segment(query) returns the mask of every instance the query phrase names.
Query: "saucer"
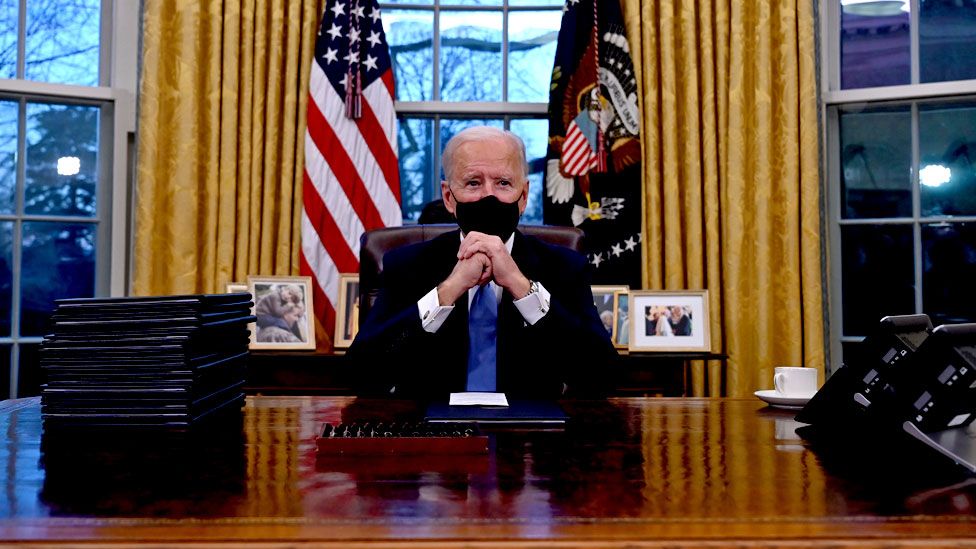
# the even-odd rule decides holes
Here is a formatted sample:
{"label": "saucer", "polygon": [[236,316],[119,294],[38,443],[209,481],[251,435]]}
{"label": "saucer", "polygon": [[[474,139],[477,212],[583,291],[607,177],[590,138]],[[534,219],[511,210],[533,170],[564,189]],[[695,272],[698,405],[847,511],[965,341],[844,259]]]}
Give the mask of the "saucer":
{"label": "saucer", "polygon": [[759,390],[754,392],[755,396],[774,407],[789,409],[801,409],[813,397],[815,393],[791,396],[783,395],[774,390]]}

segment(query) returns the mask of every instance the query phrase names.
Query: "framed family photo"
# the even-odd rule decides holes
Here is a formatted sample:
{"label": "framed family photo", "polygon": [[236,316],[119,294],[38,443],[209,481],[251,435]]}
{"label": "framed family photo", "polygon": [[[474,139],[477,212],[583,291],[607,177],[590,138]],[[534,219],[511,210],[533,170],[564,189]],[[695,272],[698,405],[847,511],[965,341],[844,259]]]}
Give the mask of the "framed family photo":
{"label": "framed family photo", "polygon": [[294,277],[282,276],[248,276],[248,287],[254,299],[254,313],[257,319],[251,331],[250,349],[315,350],[315,336],[312,304],[311,277],[305,276]]}
{"label": "framed family photo", "polygon": [[359,310],[359,274],[340,274],[338,304],[336,319],[336,328],[334,342],[335,348],[348,348],[358,332]]}
{"label": "framed family photo", "polygon": [[648,351],[671,352],[689,351],[704,352],[710,351],[710,340],[708,316],[708,299],[707,290],[689,290],[687,291],[634,291],[629,294],[630,327],[629,346],[630,351]]}
{"label": "framed family photo", "polygon": [[620,286],[614,285],[592,285],[591,290],[598,315],[604,327],[616,347],[617,341],[615,327],[615,294],[619,292],[627,292],[630,288],[624,285]]}

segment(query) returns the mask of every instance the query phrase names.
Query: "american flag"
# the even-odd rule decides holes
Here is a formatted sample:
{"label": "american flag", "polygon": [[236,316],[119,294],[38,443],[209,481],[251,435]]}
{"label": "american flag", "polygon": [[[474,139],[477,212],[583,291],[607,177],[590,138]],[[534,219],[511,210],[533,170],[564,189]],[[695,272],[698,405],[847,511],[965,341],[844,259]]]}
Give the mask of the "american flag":
{"label": "american flag", "polygon": [[599,165],[598,156],[595,151],[594,143],[599,139],[595,122],[588,117],[588,113],[584,111],[578,114],[567,130],[566,137],[561,150],[561,158],[564,174],[574,176],[584,175]]}
{"label": "american flag", "polygon": [[339,273],[358,273],[360,238],[363,231],[402,224],[394,103],[394,83],[390,58],[377,0],[329,0],[323,13],[311,69],[306,131],[300,272],[313,278],[313,302],[316,316],[330,337],[334,334]]}

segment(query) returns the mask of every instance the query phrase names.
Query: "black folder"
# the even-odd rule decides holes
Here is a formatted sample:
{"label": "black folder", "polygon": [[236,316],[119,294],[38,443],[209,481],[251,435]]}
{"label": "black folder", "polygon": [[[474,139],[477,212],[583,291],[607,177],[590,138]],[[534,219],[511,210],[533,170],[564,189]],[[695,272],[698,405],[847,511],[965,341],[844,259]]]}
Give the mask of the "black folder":
{"label": "black folder", "polygon": [[483,425],[490,425],[520,427],[558,428],[564,426],[568,420],[568,416],[556,402],[550,401],[522,400],[509,400],[509,406],[452,406],[445,402],[437,402],[430,404],[426,412],[425,421],[434,423],[441,422],[471,422]]}

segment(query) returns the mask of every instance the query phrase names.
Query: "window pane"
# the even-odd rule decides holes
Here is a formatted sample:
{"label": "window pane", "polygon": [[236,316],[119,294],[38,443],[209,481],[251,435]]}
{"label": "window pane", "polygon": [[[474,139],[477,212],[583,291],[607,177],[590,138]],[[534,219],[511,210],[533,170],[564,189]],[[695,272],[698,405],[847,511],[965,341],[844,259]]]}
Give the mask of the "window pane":
{"label": "window pane", "polygon": [[941,1],[923,0],[920,4],[919,29],[920,82],[930,82],[971,79],[976,78],[976,65],[972,61],[976,56],[976,3],[971,0]]}
{"label": "window pane", "polygon": [[919,108],[919,143],[921,164],[919,168],[921,211],[923,216],[938,215],[969,215],[976,214],[976,136],[976,104],[966,104],[925,106]]}
{"label": "window pane", "polygon": [[433,168],[433,118],[409,118],[401,117],[399,122],[398,139],[402,209],[404,220],[417,221],[425,204],[439,198],[439,185],[435,180],[434,174],[440,171]]}
{"label": "window pane", "polygon": [[394,71],[396,90],[396,99],[403,101],[421,101],[433,99],[433,11],[388,9],[383,12],[383,22],[389,44]]}
{"label": "window pane", "polygon": [[976,223],[953,223],[937,225],[922,225],[923,276],[923,311],[931,316],[934,324],[976,322],[976,231]]}
{"label": "window pane", "polygon": [[14,101],[0,101],[0,213],[14,214],[15,205],[17,136],[18,128],[18,103]]}
{"label": "window pane", "polygon": [[501,76],[501,47],[502,13],[483,11],[441,11],[440,20],[440,72],[441,78],[440,99],[444,101],[502,101]]}
{"label": "window pane", "polygon": [[12,285],[13,281],[12,266],[13,221],[0,222],[0,337],[10,336],[12,321]]}
{"label": "window pane", "polygon": [[42,372],[39,363],[39,344],[28,344],[20,343],[19,349],[18,392],[18,398],[40,395],[40,386],[42,382]]}
{"label": "window pane", "polygon": [[95,282],[95,224],[84,223],[24,222],[23,227],[23,244],[21,290],[21,335],[44,335],[48,327],[48,319],[54,308],[54,299],[94,296]]}
{"label": "window pane", "polygon": [[881,318],[887,315],[910,314],[914,313],[914,271],[912,225],[849,225],[841,227],[843,335],[848,336],[862,336],[874,329]]}
{"label": "window pane", "polygon": [[840,119],[841,153],[841,214],[843,218],[867,218],[912,216],[911,165],[911,124],[910,107],[900,107],[841,112]]}
{"label": "window pane", "polygon": [[10,382],[11,349],[12,345],[5,344],[0,346],[0,399],[10,398]]}
{"label": "window pane", "polygon": [[856,2],[841,0],[841,87],[845,89],[904,84],[910,84],[910,47],[908,1],[898,2]]}
{"label": "window pane", "polygon": [[530,191],[527,205],[520,222],[524,224],[542,224],[542,217],[543,179],[545,171],[547,145],[548,141],[548,119],[513,119],[510,124],[511,131],[521,137],[525,143],[529,170]]}
{"label": "window pane", "polygon": [[512,11],[509,16],[509,51],[508,100],[523,102],[548,102],[551,78],[562,11],[548,10],[550,11]]}
{"label": "window pane", "polygon": [[62,0],[27,0],[27,11],[25,53],[25,79],[40,81],[94,86],[98,86],[101,0],[73,0],[69,3]]}
{"label": "window pane", "polygon": [[43,215],[67,215],[93,217],[96,213],[96,196],[98,145],[98,129],[99,107],[75,106],[36,103],[28,103],[27,108],[27,136],[25,202],[25,213]]}
{"label": "window pane", "polygon": [[[10,0],[0,3],[0,78],[12,79],[16,77],[17,49],[18,23],[19,11],[18,2]],[[3,392],[0,396],[7,394]]]}
{"label": "window pane", "polygon": [[[502,119],[472,119],[442,118],[440,121],[440,140],[441,152],[451,138],[464,129],[473,126],[483,125],[501,128],[505,127]],[[443,166],[438,166],[439,181],[444,179],[443,170]],[[439,153],[437,162],[440,162],[441,158]]]}

